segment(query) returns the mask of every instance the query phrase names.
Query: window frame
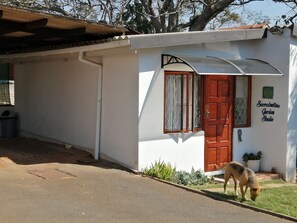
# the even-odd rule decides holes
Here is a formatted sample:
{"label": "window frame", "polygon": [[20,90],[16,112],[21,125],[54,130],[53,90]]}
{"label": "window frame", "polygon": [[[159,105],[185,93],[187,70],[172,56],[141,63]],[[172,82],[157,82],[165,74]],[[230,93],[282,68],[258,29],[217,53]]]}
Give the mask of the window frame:
{"label": "window frame", "polygon": [[[0,81],[7,81],[9,88],[8,86],[9,96],[9,102],[11,103],[0,103],[0,107],[10,107],[8,106],[14,107],[15,105],[15,86],[14,69],[14,64],[12,63],[3,63],[1,64],[6,64],[8,67],[8,79],[6,80],[1,80],[0,78]],[[10,91],[11,86],[12,85],[13,90],[13,94],[11,94],[11,89]]]}
{"label": "window frame", "polygon": [[[164,107],[163,116],[163,130],[164,134],[173,133],[182,133],[195,132],[199,131],[203,129],[202,124],[203,124],[202,120],[203,100],[203,85],[202,76],[200,76],[196,73],[192,71],[164,71],[164,98],[163,103]],[[186,76],[186,82],[187,80],[186,87],[186,91],[184,91],[183,78],[182,77],[181,88],[181,116],[180,129],[178,130],[170,130],[166,129],[166,76],[169,75]],[[194,90],[193,92],[194,87],[195,75],[199,76],[198,97],[198,108],[200,108],[200,115],[199,119],[200,126],[198,127],[194,127]],[[186,106],[185,110],[186,109],[185,113],[186,117],[185,119],[183,118],[184,110],[184,92],[186,93],[186,102],[185,100]],[[192,77],[192,92],[190,92],[191,88],[190,87],[190,77]],[[192,108],[190,108],[189,99],[190,99],[190,95],[191,93],[191,98]],[[190,124],[189,121],[190,123],[189,112],[191,112],[192,119]],[[184,126],[184,121],[186,121],[185,129]]]}
{"label": "window frame", "polygon": [[247,112],[246,110],[247,118],[247,123],[245,124],[238,124],[234,123],[236,122],[236,85],[237,81],[236,80],[238,76],[235,77],[234,86],[235,84],[234,89],[235,89],[234,94],[234,103],[233,108],[234,106],[233,117],[233,127],[236,128],[244,128],[251,127],[251,96],[252,90],[251,92],[252,86],[252,76],[246,76],[248,79],[248,89],[247,106]]}

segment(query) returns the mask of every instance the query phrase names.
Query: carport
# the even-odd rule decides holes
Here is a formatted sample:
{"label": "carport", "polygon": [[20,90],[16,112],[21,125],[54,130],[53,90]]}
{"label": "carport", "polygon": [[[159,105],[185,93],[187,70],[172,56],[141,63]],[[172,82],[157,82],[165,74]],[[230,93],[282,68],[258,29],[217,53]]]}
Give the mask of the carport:
{"label": "carport", "polygon": [[[97,87],[100,83],[100,72],[98,68],[97,62],[84,60],[84,53],[77,49],[81,46],[92,49],[92,44],[105,42],[107,39],[130,32],[125,28],[113,26],[102,23],[98,23],[70,18],[62,16],[52,15],[31,10],[0,5],[0,63],[6,66],[5,76],[1,78],[7,83],[2,86],[0,94],[5,96],[6,100],[0,110],[0,114],[6,110],[14,111],[18,116],[18,133],[22,136],[51,141],[62,144],[75,144],[75,138],[84,142],[77,145],[82,149],[94,150],[99,151],[100,113],[100,102],[99,104],[100,91]],[[52,63],[48,64],[42,69],[49,70],[48,77],[42,77],[41,73],[34,77],[28,77],[27,72],[31,74],[30,65],[39,63],[39,59],[45,56],[31,56],[37,52],[44,52],[48,55],[49,61],[56,61],[61,64],[62,70],[57,71],[55,70],[59,65]],[[68,97],[76,97],[73,101],[73,107],[69,106],[55,99],[67,94]],[[73,126],[63,128],[63,119],[60,114],[62,110],[65,110],[64,115],[70,117],[69,123],[73,123]],[[93,84],[93,87],[85,83],[92,90],[86,92],[75,90],[80,88],[84,79],[88,82]],[[85,73],[72,65],[72,61],[79,61],[88,73]],[[39,84],[33,85],[38,77],[49,88],[46,89]],[[59,56],[55,55],[50,55],[52,50],[58,50],[61,49]],[[24,62],[29,63],[28,67],[20,71],[21,67]],[[67,77],[63,76],[67,72],[73,73],[77,71],[77,73]],[[93,99],[87,103],[80,103],[80,101],[86,101],[87,97]],[[45,94],[52,95],[58,92],[53,98],[48,98]],[[11,87],[11,82],[16,88],[12,91],[8,91]],[[39,121],[29,119],[33,117],[40,117]],[[36,99],[39,95],[45,96],[41,99]],[[67,52],[67,48],[75,49]],[[88,109],[79,109],[83,107],[88,107]],[[24,92],[29,93],[23,97]],[[20,75],[14,75],[17,71]],[[49,106],[52,109],[44,109]],[[83,139],[78,139],[80,135]],[[2,95],[0,99],[4,100]],[[72,84],[74,81],[76,85]],[[69,128],[72,129],[70,133]],[[56,77],[50,77],[56,75]]]}

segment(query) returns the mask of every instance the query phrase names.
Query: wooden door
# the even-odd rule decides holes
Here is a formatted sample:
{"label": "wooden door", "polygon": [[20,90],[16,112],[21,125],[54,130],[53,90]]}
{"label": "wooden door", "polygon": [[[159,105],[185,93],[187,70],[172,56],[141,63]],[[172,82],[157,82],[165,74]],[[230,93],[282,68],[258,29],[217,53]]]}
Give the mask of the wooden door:
{"label": "wooden door", "polygon": [[205,171],[213,171],[223,167],[222,166],[227,162],[230,162],[232,158],[232,132],[233,110],[234,86],[234,76],[224,76],[208,75],[210,76],[205,76],[204,81],[205,90],[204,99],[204,119],[205,141]]}

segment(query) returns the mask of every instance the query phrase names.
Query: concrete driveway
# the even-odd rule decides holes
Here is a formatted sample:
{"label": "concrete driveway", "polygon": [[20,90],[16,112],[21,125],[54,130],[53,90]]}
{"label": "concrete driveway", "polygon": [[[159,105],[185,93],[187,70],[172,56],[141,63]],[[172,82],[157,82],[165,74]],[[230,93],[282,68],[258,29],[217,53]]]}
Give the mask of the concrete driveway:
{"label": "concrete driveway", "polygon": [[[194,222],[229,222],[238,222],[242,223],[249,222],[273,223],[278,222],[289,222],[282,219],[222,202],[194,193],[143,177],[133,174],[114,164],[106,162],[101,162],[90,165],[81,165],[69,162],[40,162],[36,161],[26,165],[16,163],[10,158],[1,157],[0,162],[0,196],[1,200],[0,217],[0,223],[33,223],[48,222],[52,223],[59,222],[67,223],[100,222],[168,222],[172,223],[177,222],[189,223]],[[2,149],[0,140],[0,154]]]}

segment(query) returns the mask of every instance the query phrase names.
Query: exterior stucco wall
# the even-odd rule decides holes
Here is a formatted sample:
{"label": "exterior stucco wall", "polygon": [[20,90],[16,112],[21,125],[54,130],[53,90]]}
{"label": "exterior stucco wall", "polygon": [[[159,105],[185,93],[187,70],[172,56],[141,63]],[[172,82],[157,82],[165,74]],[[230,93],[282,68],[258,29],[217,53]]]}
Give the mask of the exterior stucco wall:
{"label": "exterior stucco wall", "polygon": [[95,145],[96,110],[98,74],[98,69],[81,63],[75,59],[63,60],[45,60],[40,61],[19,63],[15,63],[15,90],[16,100],[15,111],[19,114],[21,136],[26,136],[46,139],[63,143],[71,144],[89,150],[93,150]]}
{"label": "exterior stucco wall", "polygon": [[[287,144],[288,80],[289,50],[288,43],[289,39],[285,36],[270,36],[270,33],[267,39],[233,42],[207,44],[162,48],[152,50],[142,50],[140,54],[140,81],[145,84],[140,84],[139,125],[139,156],[140,168],[146,167],[157,160],[161,160],[172,163],[177,169],[181,169],[189,171],[193,166],[196,169],[204,169],[204,131],[193,134],[174,134],[176,135],[163,134],[164,78],[160,63],[162,53],[181,55],[205,56],[209,55],[227,58],[255,58],[267,61],[280,69],[286,75],[282,76],[252,76],[251,128],[241,128],[243,141],[239,142],[237,134],[237,127],[233,131],[233,160],[241,162],[242,155],[246,152],[256,152],[260,150],[264,153],[261,165],[261,170],[270,171],[273,166],[284,175],[285,179],[290,180],[286,168],[288,167],[287,158]],[[273,122],[262,122],[262,108],[256,106],[259,100],[265,103],[274,102],[280,104],[280,108],[274,108]],[[262,90],[263,86],[270,86],[274,87],[274,98],[270,100],[262,99]],[[170,65],[165,69],[176,70],[190,69],[180,66],[174,66]]]}
{"label": "exterior stucco wall", "polygon": [[[291,77],[291,72],[289,71],[290,55],[290,51],[289,47],[290,43],[290,34],[287,29],[283,36],[268,34],[268,36],[263,43],[254,45],[255,49],[255,58],[263,59],[277,67],[283,72],[284,76],[279,77],[267,76],[269,77],[259,76],[253,78],[252,87],[252,110],[251,141],[251,148],[250,150],[255,152],[261,150],[263,154],[260,168],[265,171],[271,171],[272,166],[276,168],[277,172],[281,173],[284,179],[291,182],[295,177],[295,169],[292,169],[292,165],[288,163],[287,155],[296,149],[296,143],[294,147],[288,145],[288,105],[291,103],[288,98],[289,94],[288,87]],[[262,114],[264,107],[256,107],[259,100],[264,103],[276,103],[281,106],[278,108],[273,108],[266,107],[266,110],[270,110],[275,113],[272,115],[266,115],[268,116],[272,116],[273,120],[272,122],[262,122],[263,114]],[[262,90],[264,86],[270,86],[274,87],[274,95],[273,99],[262,99]]]}
{"label": "exterior stucco wall", "polygon": [[[200,44],[196,45],[161,48],[153,50],[143,50],[140,54],[140,78],[146,83],[144,88],[140,88],[140,95],[146,95],[143,105],[140,102],[140,125],[139,129],[140,133],[139,153],[140,167],[145,168],[155,161],[158,160],[169,162],[179,170],[183,170],[190,171],[192,168],[204,170],[204,130],[197,133],[177,134],[163,134],[164,100],[164,70],[160,68],[161,56],[162,53],[167,53],[175,55],[200,56],[206,56],[210,55],[219,57],[232,58],[250,57],[253,53],[252,48],[246,44],[241,45],[242,42],[224,43]],[[188,66],[182,65],[171,65],[164,68],[167,70],[192,70]],[[249,131],[246,131],[249,137]]]}
{"label": "exterior stucco wall", "polygon": [[133,169],[138,170],[138,59],[134,52],[130,54],[123,54],[119,53],[108,55],[104,55],[103,60],[103,99],[102,124],[101,149],[102,157],[110,158]]}
{"label": "exterior stucco wall", "polygon": [[287,171],[286,175],[287,179],[295,179],[296,175],[294,174],[297,166],[296,163],[297,156],[296,158],[297,142],[297,42],[296,38],[291,40],[290,51],[290,66],[288,94],[289,101],[288,112],[288,124],[287,141],[288,139],[287,148],[287,155],[286,153],[287,166],[286,164]]}
{"label": "exterior stucco wall", "polygon": [[204,132],[197,133],[181,134],[164,134],[163,131],[164,81],[164,76],[160,66],[160,50],[147,50],[140,53],[139,93],[139,145],[139,170],[149,166],[156,161],[162,161],[170,163],[179,170],[186,170],[190,172],[193,167],[196,170],[204,168]]}

